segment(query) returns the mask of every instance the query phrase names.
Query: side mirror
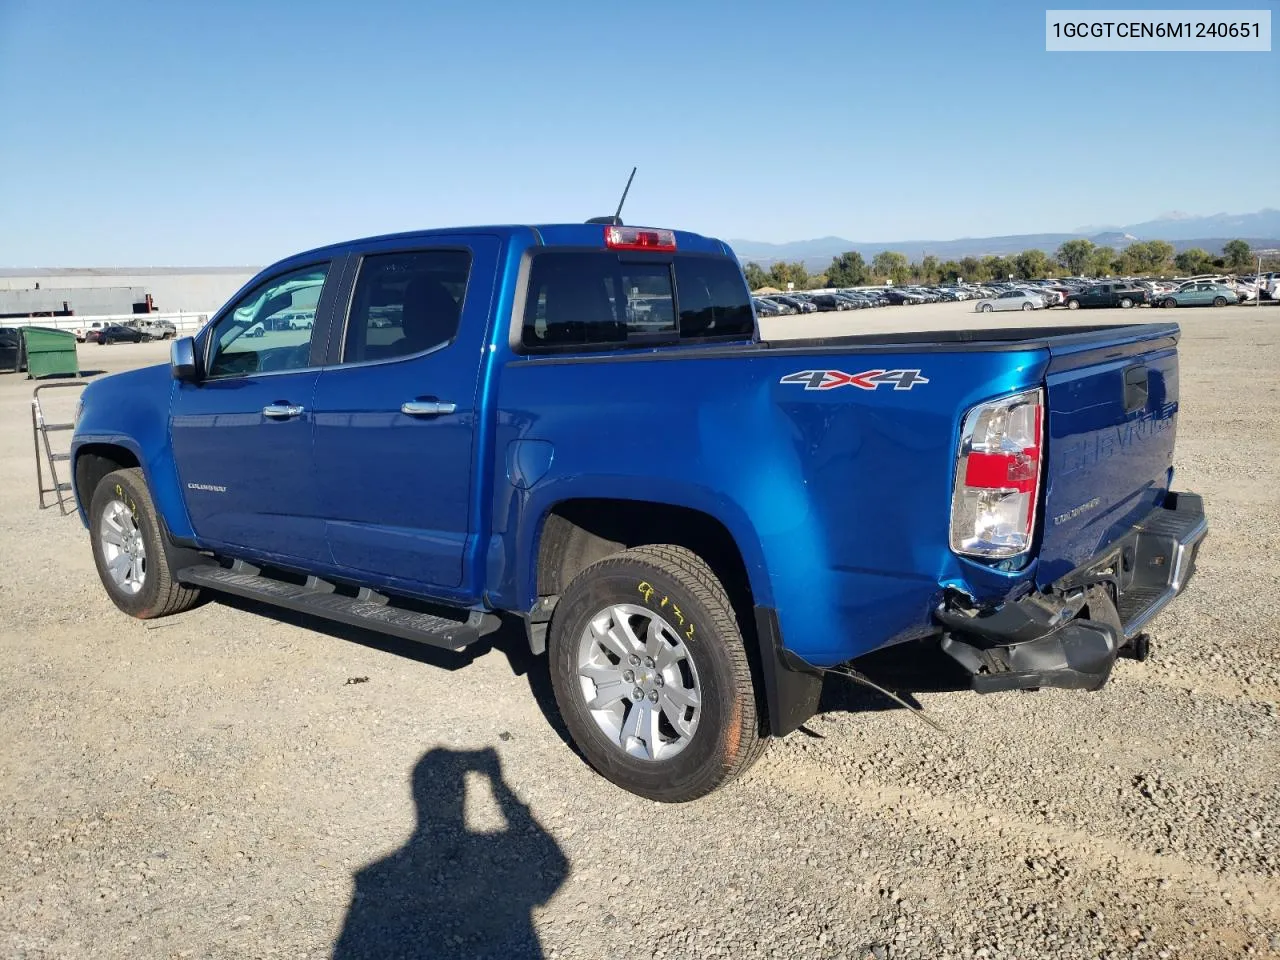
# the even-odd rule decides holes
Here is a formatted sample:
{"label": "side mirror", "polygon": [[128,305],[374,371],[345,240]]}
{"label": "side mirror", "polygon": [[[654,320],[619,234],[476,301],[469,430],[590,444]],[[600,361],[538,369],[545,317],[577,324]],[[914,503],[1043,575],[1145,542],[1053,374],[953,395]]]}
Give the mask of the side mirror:
{"label": "side mirror", "polygon": [[171,347],[171,370],[174,380],[188,381],[196,379],[198,372],[195,354],[195,342],[193,337],[183,337],[174,340]]}

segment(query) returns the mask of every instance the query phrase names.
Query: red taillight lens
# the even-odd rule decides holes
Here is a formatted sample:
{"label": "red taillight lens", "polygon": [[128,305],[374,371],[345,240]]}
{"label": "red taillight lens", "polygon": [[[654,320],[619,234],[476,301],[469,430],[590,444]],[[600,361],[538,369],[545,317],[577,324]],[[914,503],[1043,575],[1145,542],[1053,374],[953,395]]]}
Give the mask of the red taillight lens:
{"label": "red taillight lens", "polygon": [[965,418],[957,460],[951,517],[950,543],[954,552],[988,558],[1009,558],[1029,551],[1032,543],[1042,470],[1043,395],[1039,389],[980,405],[969,412]]}
{"label": "red taillight lens", "polygon": [[674,251],[677,246],[674,232],[669,230],[620,226],[606,226],[605,231],[605,244],[607,248],[617,250]]}

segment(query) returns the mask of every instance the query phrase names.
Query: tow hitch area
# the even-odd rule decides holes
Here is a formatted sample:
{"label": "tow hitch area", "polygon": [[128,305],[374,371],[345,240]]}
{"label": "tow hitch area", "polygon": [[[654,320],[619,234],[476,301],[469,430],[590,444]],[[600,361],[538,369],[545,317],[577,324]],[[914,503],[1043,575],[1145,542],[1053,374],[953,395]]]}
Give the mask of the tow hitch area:
{"label": "tow hitch area", "polygon": [[[1053,612],[1031,598],[1007,606],[988,620],[998,619],[1000,623],[983,626],[1009,628],[1014,637],[1031,633],[1034,638],[1004,644],[980,645],[977,636],[967,635],[978,642],[970,643],[953,632],[943,637],[941,648],[971,673],[973,689],[980,693],[1047,687],[1095,691],[1105,684],[1123,642],[1119,616],[1105,589],[1094,586]],[[964,618],[953,612],[939,613],[947,620]],[[1034,636],[1037,627],[1047,631]]]}
{"label": "tow hitch area", "polygon": [[1151,642],[1143,627],[1186,586],[1194,571],[1196,556],[1208,529],[1200,496],[1171,493],[1164,503],[1089,563],[1056,582],[1048,592],[1028,594],[993,609],[982,610],[947,601],[934,614],[946,630],[940,647],[971,674],[973,688],[981,693],[1045,687],[1096,690],[1105,684],[1117,657],[1146,660]]}

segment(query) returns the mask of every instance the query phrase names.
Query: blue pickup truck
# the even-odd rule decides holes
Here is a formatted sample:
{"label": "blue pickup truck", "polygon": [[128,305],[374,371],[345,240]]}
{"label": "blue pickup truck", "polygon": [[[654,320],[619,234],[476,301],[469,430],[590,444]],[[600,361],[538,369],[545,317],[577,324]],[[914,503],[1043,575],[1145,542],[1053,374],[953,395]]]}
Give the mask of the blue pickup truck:
{"label": "blue pickup truck", "polygon": [[769,738],[792,732],[815,713],[824,675],[892,644],[924,644],[977,692],[1054,687],[1090,690],[1104,685],[1118,656],[1141,656],[1147,622],[1187,584],[1206,525],[1200,497],[1172,490],[1178,375],[1176,324],[980,330],[768,342],[762,339],[738,262],[724,242],[686,232],[626,226],[615,218],[603,223],[431,230],[343,243],[296,255],[261,272],[194,337],[174,341],[170,363],[97,380],[84,391],[73,442],[74,486],[103,585],[118,608],[141,619],[185,611],[210,593],[227,593],[459,651],[505,623],[522,628],[534,653],[547,653],[557,704],[583,755],[610,781],[648,798],[677,802],[705,794],[747,768]]}

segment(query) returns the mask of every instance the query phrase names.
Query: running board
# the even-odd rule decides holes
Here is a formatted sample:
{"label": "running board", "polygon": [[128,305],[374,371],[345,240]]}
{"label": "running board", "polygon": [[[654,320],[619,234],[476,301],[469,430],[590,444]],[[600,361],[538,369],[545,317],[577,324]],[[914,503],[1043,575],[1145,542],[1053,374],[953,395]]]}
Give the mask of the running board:
{"label": "running board", "polygon": [[355,598],[335,593],[334,584],[309,576],[305,584],[299,585],[263,575],[259,569],[239,560],[229,569],[209,563],[190,566],[177,571],[177,579],[187,585],[208,588],[381,633],[457,652],[498,628],[500,620],[493,614],[470,611],[466,620],[456,620],[391,606],[390,597],[364,587]]}

